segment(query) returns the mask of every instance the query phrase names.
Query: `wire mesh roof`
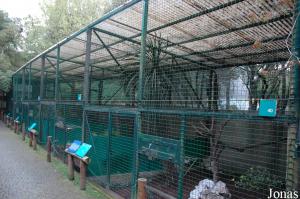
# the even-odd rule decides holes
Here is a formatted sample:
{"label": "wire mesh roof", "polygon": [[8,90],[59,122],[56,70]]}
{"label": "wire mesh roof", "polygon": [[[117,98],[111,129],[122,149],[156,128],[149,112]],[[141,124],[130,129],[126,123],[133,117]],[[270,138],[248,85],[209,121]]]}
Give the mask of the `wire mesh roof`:
{"label": "wire mesh roof", "polygon": [[[164,58],[162,63],[168,66],[175,57],[177,64],[192,70],[198,67],[205,68],[217,68],[274,62],[287,61],[290,56],[287,46],[291,46],[289,35],[292,29],[294,4],[292,0],[170,0],[149,0],[148,31],[147,39],[161,39]],[[113,76],[118,74],[122,71],[138,70],[141,36],[143,8],[143,2],[135,0],[127,3],[108,14],[44,52],[24,65],[26,68],[30,63],[32,69],[41,69],[42,61],[42,56],[46,56],[45,71],[55,74],[57,58],[57,47],[60,46],[60,68],[66,75],[83,76],[86,51],[86,31],[91,28],[92,32],[91,53],[91,61],[93,68],[93,76]],[[35,75],[41,75],[37,71]]]}

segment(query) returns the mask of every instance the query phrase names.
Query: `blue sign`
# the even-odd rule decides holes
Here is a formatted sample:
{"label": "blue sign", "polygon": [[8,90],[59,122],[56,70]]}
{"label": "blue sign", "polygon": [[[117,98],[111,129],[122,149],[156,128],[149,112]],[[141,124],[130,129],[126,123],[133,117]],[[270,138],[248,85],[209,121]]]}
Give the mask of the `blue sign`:
{"label": "blue sign", "polygon": [[33,123],[29,128],[28,126],[28,131],[30,131],[36,127],[37,125],[37,123]]}
{"label": "blue sign", "polygon": [[273,99],[262,99],[260,100],[259,109],[259,116],[266,117],[274,117],[276,116],[277,104],[277,100]]}
{"label": "blue sign", "polygon": [[77,100],[80,101],[82,100],[82,95],[80,94],[77,95]]}
{"label": "blue sign", "polygon": [[77,151],[76,150],[76,155],[80,157],[81,158],[83,158],[88,152],[92,146],[88,144],[84,143],[83,142]]}
{"label": "blue sign", "polygon": [[67,150],[67,151],[71,153],[75,153],[77,151],[81,144],[81,141],[77,140],[74,140],[73,142]]}

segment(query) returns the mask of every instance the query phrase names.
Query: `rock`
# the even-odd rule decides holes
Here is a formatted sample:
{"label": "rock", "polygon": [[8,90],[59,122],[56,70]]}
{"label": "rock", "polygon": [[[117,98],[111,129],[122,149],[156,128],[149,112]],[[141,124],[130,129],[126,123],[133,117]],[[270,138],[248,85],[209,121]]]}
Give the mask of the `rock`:
{"label": "rock", "polygon": [[188,199],[226,199],[231,197],[231,195],[228,190],[225,183],[221,181],[219,181],[216,183],[215,184],[212,180],[206,179],[203,180],[198,183],[198,187],[197,185],[194,190],[190,192],[190,198]]}

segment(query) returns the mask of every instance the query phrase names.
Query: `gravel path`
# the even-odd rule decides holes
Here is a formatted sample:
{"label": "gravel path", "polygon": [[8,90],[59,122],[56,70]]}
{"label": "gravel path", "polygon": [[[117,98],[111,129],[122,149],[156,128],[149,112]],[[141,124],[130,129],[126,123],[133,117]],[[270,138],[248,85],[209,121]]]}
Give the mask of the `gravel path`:
{"label": "gravel path", "polygon": [[1,121],[0,123],[0,195],[0,199],[82,199],[87,198],[82,190],[81,191],[64,177],[60,173],[56,172],[54,168],[37,154],[17,137],[12,131],[7,129]]}

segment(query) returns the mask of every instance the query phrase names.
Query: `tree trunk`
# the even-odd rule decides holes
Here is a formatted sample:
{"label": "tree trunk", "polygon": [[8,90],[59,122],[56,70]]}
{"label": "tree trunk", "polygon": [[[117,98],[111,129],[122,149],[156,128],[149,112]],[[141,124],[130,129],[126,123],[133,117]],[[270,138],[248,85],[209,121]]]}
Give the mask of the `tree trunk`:
{"label": "tree trunk", "polygon": [[255,79],[255,71],[252,67],[249,69],[250,71],[248,75],[249,81],[250,82],[249,89],[249,110],[256,110],[257,108],[257,98],[256,94],[257,90],[257,85]]}

